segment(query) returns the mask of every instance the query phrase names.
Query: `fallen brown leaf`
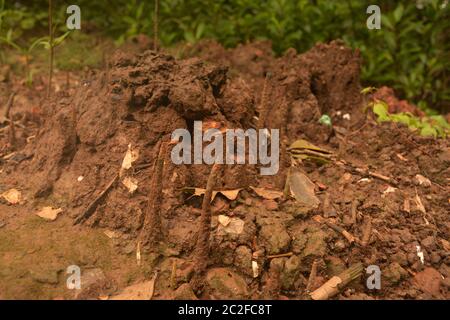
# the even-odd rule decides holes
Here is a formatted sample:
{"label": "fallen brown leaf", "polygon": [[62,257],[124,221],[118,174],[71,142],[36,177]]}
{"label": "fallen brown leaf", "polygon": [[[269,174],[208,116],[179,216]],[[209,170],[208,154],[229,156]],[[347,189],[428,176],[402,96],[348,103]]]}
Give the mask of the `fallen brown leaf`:
{"label": "fallen brown leaf", "polygon": [[250,186],[251,189],[259,196],[265,199],[270,200],[274,200],[282,197],[283,196],[283,192],[275,190],[273,190],[262,188],[254,187]]}
{"label": "fallen brown leaf", "polygon": [[18,190],[13,188],[13,189],[8,190],[1,194],[1,195],[8,203],[13,204],[18,204],[21,200],[21,192]]}
{"label": "fallen brown leaf", "polygon": [[[237,199],[239,192],[243,189],[241,188],[237,189],[227,190],[220,190],[214,191],[212,192],[211,203],[219,193],[226,197],[227,199],[232,201]],[[193,191],[192,197],[193,196],[200,196],[204,195],[206,190],[202,188],[198,188],[188,187],[183,189],[186,191]]]}
{"label": "fallen brown leaf", "polygon": [[54,209],[51,207],[45,207],[41,209],[42,210],[36,213],[39,217],[40,217],[44,219],[53,221],[57,219],[58,214],[62,212],[62,208]]}

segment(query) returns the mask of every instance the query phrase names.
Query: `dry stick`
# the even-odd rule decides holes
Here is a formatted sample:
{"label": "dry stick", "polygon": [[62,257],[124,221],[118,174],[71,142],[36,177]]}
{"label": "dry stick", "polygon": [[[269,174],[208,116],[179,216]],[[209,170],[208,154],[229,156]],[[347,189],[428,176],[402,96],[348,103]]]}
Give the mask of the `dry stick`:
{"label": "dry stick", "polygon": [[4,115],[5,121],[9,120],[9,142],[12,150],[14,150],[16,146],[15,126],[12,117],[10,117],[10,111],[13,105],[14,99],[16,93],[12,92],[9,98],[5,109]]}
{"label": "dry stick", "polygon": [[116,174],[113,178],[106,186],[98,196],[91,202],[83,213],[75,220],[74,224],[78,224],[85,221],[87,219],[94,213],[97,207],[112,187],[118,178],[118,174]]}
{"label": "dry stick", "polygon": [[0,120],[4,121],[3,118],[5,118],[5,122],[8,118],[9,120],[10,110],[13,104],[16,93],[16,92],[13,91],[10,95],[7,102],[6,107],[4,111],[4,113],[1,117],[2,119]]}
{"label": "dry stick", "polygon": [[303,155],[301,154],[312,156],[323,158],[328,160],[332,160],[336,157],[335,156],[331,154],[327,154],[320,152],[312,150],[306,149],[304,149],[300,151],[293,150],[289,151],[294,155],[298,155],[296,154]]}
{"label": "dry stick", "polygon": [[154,48],[153,48],[156,52],[158,49],[158,25],[159,7],[159,0],[155,0],[154,20],[154,26],[153,24],[154,30]]}
{"label": "dry stick", "polygon": [[362,233],[361,241],[361,245],[363,246],[367,246],[369,243],[372,231],[372,223],[371,218],[370,216],[366,216],[364,220],[366,220],[365,221]]}
{"label": "dry stick", "polygon": [[357,238],[347,231],[341,227],[322,217],[318,215],[317,215],[313,217],[313,220],[320,223],[324,223],[329,227],[339,233],[343,235],[350,243],[357,242],[359,243],[360,242]]}
{"label": "dry stick", "polygon": [[271,259],[285,257],[289,257],[293,255],[293,252],[290,252],[286,253],[273,255],[269,255],[268,254],[267,259]]}
{"label": "dry stick", "polygon": [[312,264],[310,275],[308,279],[306,290],[308,293],[310,292],[313,285],[317,276],[317,272],[319,261],[316,259],[315,259]]}
{"label": "dry stick", "polygon": [[14,122],[12,119],[10,122],[9,139],[10,145],[12,150],[15,150],[16,146],[16,140],[15,129]]}
{"label": "dry stick", "polygon": [[154,247],[162,238],[161,216],[160,215],[163,194],[162,189],[164,162],[167,147],[167,143],[161,141],[155,166],[154,175],[152,181],[152,185],[146,210],[144,224],[140,236],[144,236],[144,244]]}
{"label": "dry stick", "polygon": [[[18,121],[15,121],[14,124],[15,127],[19,127],[23,129],[27,128],[26,127]],[[0,129],[0,133],[9,129],[9,126],[6,126]],[[6,122],[9,123],[11,122],[8,118]]]}
{"label": "dry stick", "polygon": [[390,178],[381,174],[363,169],[361,168],[355,168],[355,171],[358,173],[362,174],[366,174],[370,176],[394,185],[397,185],[397,183]]}
{"label": "dry stick", "polygon": [[331,212],[330,203],[330,195],[327,191],[325,194],[323,205],[323,213],[325,218],[327,218],[329,217]]}
{"label": "dry stick", "polygon": [[53,36],[53,32],[52,27],[53,29],[52,22],[52,0],[49,0],[48,17],[49,30],[50,48],[50,59],[49,64],[50,62],[49,71],[48,88],[47,94],[47,98],[50,98],[53,73],[53,61],[54,57]]}
{"label": "dry stick", "polygon": [[357,222],[357,212],[358,200],[354,199],[353,198],[351,205],[351,223],[354,224]]}
{"label": "dry stick", "polygon": [[313,300],[326,300],[336,295],[347,285],[353,280],[354,280],[361,276],[363,271],[363,266],[361,263],[357,263],[348,269],[344,271],[337,276],[334,276],[323,285],[319,288],[313,292],[310,295]]}
{"label": "dry stick", "polygon": [[210,236],[211,216],[210,207],[213,189],[216,184],[217,179],[221,170],[221,166],[218,164],[214,164],[208,178],[206,189],[203,200],[197,241],[194,253],[194,264],[197,271],[196,272],[193,278],[192,284],[194,291],[201,292],[203,288],[204,277],[208,264],[208,259],[210,247],[209,240]]}
{"label": "dry stick", "polygon": [[361,168],[357,167],[354,165],[343,160],[339,160],[341,161],[335,161],[336,165],[342,166],[347,170],[354,171],[359,174],[363,175],[367,175],[377,179],[381,180],[390,184],[394,186],[398,186],[398,182],[391,178],[375,172]]}

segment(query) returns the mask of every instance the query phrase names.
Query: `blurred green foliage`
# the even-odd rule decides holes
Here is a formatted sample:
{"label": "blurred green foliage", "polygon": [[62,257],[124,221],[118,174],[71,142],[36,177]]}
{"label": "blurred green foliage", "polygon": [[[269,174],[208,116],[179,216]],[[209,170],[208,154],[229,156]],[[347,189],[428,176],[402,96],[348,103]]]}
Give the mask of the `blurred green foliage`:
{"label": "blurred green foliage", "polygon": [[[243,42],[263,39],[271,40],[276,53],[281,54],[292,46],[300,52],[306,51],[316,43],[341,38],[350,46],[360,49],[364,59],[362,78],[366,83],[377,86],[389,85],[404,97],[417,103],[425,110],[431,108],[447,112],[450,105],[450,21],[449,16],[450,4],[448,0],[380,0],[376,1],[360,0],[333,1],[329,0],[160,0],[159,39],[164,45],[169,46],[181,41],[194,42],[204,38],[213,38],[229,48]],[[98,1],[78,0],[82,15],[82,32],[99,31],[111,36],[119,43],[142,32],[152,37],[154,0],[130,0]],[[0,14],[0,34],[12,28],[18,38],[24,33],[32,33],[46,25],[47,0],[23,1],[11,1]],[[382,30],[369,30],[366,26],[366,9],[371,4],[380,5],[382,14]],[[64,29],[65,10],[73,1],[55,0],[55,20],[60,21],[59,28]]]}
{"label": "blurred green foliage", "polygon": [[418,132],[421,136],[431,136],[435,137],[446,138],[450,131],[450,125],[442,115],[435,115],[419,118],[408,112],[404,112],[392,114],[388,113],[388,107],[386,103],[382,102],[376,102],[372,104],[373,112],[377,117],[377,122],[387,122],[385,121],[401,123],[407,126],[410,130]]}

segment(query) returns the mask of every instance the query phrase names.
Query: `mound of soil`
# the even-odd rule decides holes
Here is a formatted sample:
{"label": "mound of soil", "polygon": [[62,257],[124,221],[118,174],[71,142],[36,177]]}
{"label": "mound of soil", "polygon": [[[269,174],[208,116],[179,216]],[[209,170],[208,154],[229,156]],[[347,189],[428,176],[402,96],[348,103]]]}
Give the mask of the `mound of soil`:
{"label": "mound of soil", "polygon": [[[359,81],[360,55],[336,41],[329,44],[319,44],[303,55],[290,50],[278,58],[273,56],[268,43],[249,44],[228,50],[214,43],[201,44],[190,51],[198,57],[177,60],[167,54],[150,51],[135,56],[117,53],[106,71],[96,74],[73,95],[60,94],[44,111],[43,122],[35,139],[20,151],[22,161],[9,161],[3,165],[2,185],[23,189],[27,199],[44,200],[64,208],[75,221],[91,226],[112,229],[123,235],[124,245],[135,242],[142,227],[151,189],[155,163],[161,142],[169,142],[172,131],[183,128],[192,132],[194,121],[202,119],[204,126],[235,129],[264,128],[280,129],[280,170],[276,176],[260,176],[258,165],[226,165],[214,190],[243,189],[233,201],[219,194],[212,203],[211,246],[206,290],[201,298],[308,298],[307,291],[317,288],[329,278],[356,262],[380,267],[383,278],[381,290],[369,290],[365,285],[365,275],[338,295],[338,299],[385,298],[448,298],[449,256],[448,237],[450,229],[448,189],[450,150],[448,141],[419,137],[404,127],[394,123],[376,124],[370,114],[364,113]],[[174,165],[166,153],[162,185],[163,199],[161,215],[165,249],[158,253],[143,247],[143,262],[161,271],[154,291],[158,298],[196,298],[188,284],[196,269],[191,260],[197,237],[201,197],[186,197],[185,187],[205,188],[211,165]],[[289,170],[300,170],[314,182],[315,194],[321,202],[319,208],[303,208],[295,199],[260,198],[249,186],[283,191]],[[341,161],[339,166],[334,160],[319,164],[309,161],[293,164],[286,148],[297,139],[304,139],[335,154]],[[350,243],[339,233],[312,217],[318,214],[323,215],[358,238],[362,238],[369,218],[372,228],[366,245]],[[124,156],[133,154],[133,165],[123,173]],[[332,127],[318,121],[326,113],[332,120]],[[318,265],[317,276],[309,280],[313,261]],[[431,286],[423,279],[428,277],[436,284]],[[136,186],[133,191],[129,186],[130,180]]]}

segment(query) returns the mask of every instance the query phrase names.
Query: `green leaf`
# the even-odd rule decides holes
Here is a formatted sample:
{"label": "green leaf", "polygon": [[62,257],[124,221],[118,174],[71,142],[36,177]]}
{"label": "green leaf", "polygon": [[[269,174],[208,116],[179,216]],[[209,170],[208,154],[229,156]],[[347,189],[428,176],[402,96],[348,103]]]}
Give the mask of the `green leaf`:
{"label": "green leaf", "polygon": [[330,117],[327,115],[325,114],[321,116],[319,120],[319,123],[329,126],[332,126],[332,122]]}
{"label": "green leaf", "polygon": [[362,89],[360,93],[363,94],[363,95],[372,93],[377,90],[375,87],[367,87],[363,89]]}
{"label": "green leaf", "polygon": [[400,113],[396,114],[391,114],[390,117],[393,121],[405,124],[409,126],[410,125],[410,121],[411,117],[404,113]]}
{"label": "green leaf", "polygon": [[53,40],[53,44],[52,42],[53,47],[55,47],[59,45],[68,37],[71,32],[72,31],[67,31],[67,32],[60,36],[54,39]]}
{"label": "green leaf", "polygon": [[420,135],[425,136],[432,136],[437,137],[438,134],[435,128],[434,128],[429,124],[427,124],[421,129],[420,134]]}
{"label": "green leaf", "polygon": [[397,8],[394,10],[393,14],[395,21],[396,22],[400,22],[401,19],[403,15],[404,11],[404,9],[403,4],[399,4]]}
{"label": "green leaf", "polygon": [[373,110],[374,114],[376,114],[378,118],[378,121],[387,121],[389,120],[388,109],[387,105],[385,103],[381,102],[376,102],[375,104],[374,102]]}

